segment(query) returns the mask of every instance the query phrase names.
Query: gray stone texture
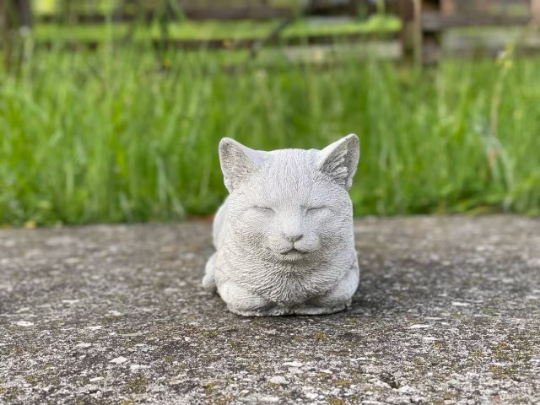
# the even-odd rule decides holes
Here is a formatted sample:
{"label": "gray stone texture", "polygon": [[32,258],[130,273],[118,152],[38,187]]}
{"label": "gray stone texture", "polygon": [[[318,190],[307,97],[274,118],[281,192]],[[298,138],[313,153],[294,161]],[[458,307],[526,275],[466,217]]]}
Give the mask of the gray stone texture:
{"label": "gray stone texture", "polygon": [[213,230],[213,240],[217,252],[208,260],[202,284],[209,292],[217,291],[231,312],[246,316],[314,315],[335,313],[349,307],[359,282],[359,271],[354,239],[353,220],[353,205],[348,193],[360,158],[359,139],[355,134],[351,134],[321,150],[286,149],[267,152],[253,150],[229,138],[222,138],[219,147],[220,161],[226,186],[231,193],[215,215]]}
{"label": "gray stone texture", "polygon": [[27,404],[230,404],[234,403],[323,404],[540,404],[540,220],[511,216],[486,217],[420,217],[400,219],[364,219],[355,221],[355,236],[363,275],[350,311],[324,316],[296,316],[273,318],[244,318],[228,312],[223,301],[201,289],[200,281],[206,259],[212,254],[210,223],[197,222],[163,225],[97,226],[74,228],[0,231],[0,403]]}

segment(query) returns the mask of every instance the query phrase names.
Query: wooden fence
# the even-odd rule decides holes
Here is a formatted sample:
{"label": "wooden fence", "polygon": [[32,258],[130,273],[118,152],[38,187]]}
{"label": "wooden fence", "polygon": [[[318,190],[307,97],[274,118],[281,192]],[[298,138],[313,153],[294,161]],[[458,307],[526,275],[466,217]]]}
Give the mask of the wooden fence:
{"label": "wooden fence", "polygon": [[[320,35],[280,39],[281,30],[297,16],[357,15],[362,10],[373,14],[376,10],[376,1],[360,0],[282,0],[276,3],[272,0],[122,0],[122,6],[108,15],[93,11],[84,13],[76,8],[70,10],[69,22],[76,24],[111,22],[123,22],[159,19],[166,15],[169,20],[179,17],[178,8],[174,7],[173,1],[180,1],[182,18],[194,20],[270,20],[279,19],[285,22],[266,38],[245,38],[236,40],[224,38],[205,40],[167,40],[165,46],[185,49],[258,48],[262,46],[283,45],[311,45],[330,44],[335,41],[368,41],[374,38],[382,38],[374,34]],[[399,34],[383,36],[389,40],[401,40],[403,56],[415,58],[419,62],[429,62],[437,60],[441,54],[441,36],[448,30],[466,27],[503,27],[528,25],[535,18],[540,21],[540,0],[385,0],[385,12],[400,16],[403,28]],[[31,24],[29,8],[30,0],[13,0],[14,9],[20,16],[16,23],[12,21],[11,28],[17,24]],[[61,14],[46,14],[39,17],[40,23],[51,23],[64,20]],[[71,48],[77,49],[81,47],[95,48],[99,46],[98,42],[74,43],[67,44]],[[6,10],[10,0],[0,0],[0,8]],[[3,32],[10,26],[4,14]],[[165,41],[155,40],[155,46],[163,46]],[[62,0],[67,4],[77,4],[66,0]],[[167,7],[154,7],[159,3]]]}
{"label": "wooden fence", "polygon": [[[438,60],[441,55],[441,38],[443,33],[449,30],[460,28],[489,27],[522,27],[534,23],[540,23],[540,0],[400,0],[400,13],[403,25],[402,30],[402,41],[404,54],[413,55],[420,62],[430,62]],[[484,54],[495,54],[500,50],[494,49],[484,49]],[[462,54],[467,55],[466,48]]]}

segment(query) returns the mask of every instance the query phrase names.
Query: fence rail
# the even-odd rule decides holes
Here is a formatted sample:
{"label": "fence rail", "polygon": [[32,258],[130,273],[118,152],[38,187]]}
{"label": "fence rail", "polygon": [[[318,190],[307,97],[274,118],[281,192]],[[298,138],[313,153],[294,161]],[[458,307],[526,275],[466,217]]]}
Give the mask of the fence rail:
{"label": "fence rail", "polygon": [[486,27],[490,26],[495,27],[504,27],[526,25],[532,21],[532,17],[528,16],[513,16],[481,15],[472,16],[450,15],[445,15],[438,13],[426,12],[421,15],[422,20],[421,23],[423,32],[441,32],[451,28],[470,27]]}
{"label": "fence rail", "polygon": [[[158,48],[164,47],[182,50],[210,50],[233,49],[251,49],[264,41],[264,46],[274,47],[281,46],[290,46],[333,45],[343,43],[351,43],[376,40],[399,40],[399,34],[372,34],[356,33],[353,34],[319,35],[297,36],[267,40],[263,38],[218,39],[200,40],[169,40],[153,39],[149,42],[153,47]],[[83,50],[81,49],[95,50],[104,44],[98,41],[66,41],[63,45],[67,48],[73,50]],[[52,48],[56,45],[54,41],[44,41],[39,43],[40,47]],[[147,40],[144,44],[148,44]]]}
{"label": "fence rail", "polygon": [[[188,19],[196,21],[207,20],[256,20],[261,21],[282,18],[289,18],[293,16],[293,10],[286,8],[260,7],[236,7],[234,8],[189,8],[182,10],[182,14]],[[138,14],[126,14],[122,10],[118,10],[108,15],[99,13],[79,14],[70,15],[70,20],[82,24],[95,24],[110,22],[130,22],[142,19],[145,20],[151,20],[162,15],[156,11],[148,11]],[[45,23],[49,23],[62,22],[63,16],[56,14],[46,14],[39,17],[39,21]],[[170,14],[166,17],[170,19],[178,19],[180,16],[176,14]]]}

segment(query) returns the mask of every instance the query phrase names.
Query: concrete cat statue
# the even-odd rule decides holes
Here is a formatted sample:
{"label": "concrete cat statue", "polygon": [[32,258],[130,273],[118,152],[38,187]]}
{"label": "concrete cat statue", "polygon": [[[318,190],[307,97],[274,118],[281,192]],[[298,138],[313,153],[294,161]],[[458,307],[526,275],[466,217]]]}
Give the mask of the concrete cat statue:
{"label": "concrete cat statue", "polygon": [[268,152],[253,150],[229,138],[222,139],[219,146],[219,155],[225,183],[230,194],[218,211],[214,220],[213,239],[217,252],[208,260],[202,284],[205,289],[218,292],[231,312],[245,316],[274,316],[294,314],[313,315],[335,313],[348,307],[359,283],[359,271],[354,242],[352,202],[348,194],[360,158],[359,139],[352,133],[322,150],[285,149]]}

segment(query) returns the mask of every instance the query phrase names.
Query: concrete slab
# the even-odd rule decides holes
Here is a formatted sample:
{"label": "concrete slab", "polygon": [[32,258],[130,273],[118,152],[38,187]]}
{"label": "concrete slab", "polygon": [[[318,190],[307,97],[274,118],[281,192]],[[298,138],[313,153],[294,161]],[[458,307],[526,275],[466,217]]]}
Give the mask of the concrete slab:
{"label": "concrete slab", "polygon": [[330,316],[247,319],[228,313],[220,299],[204,292],[199,285],[205,262],[212,252],[209,224],[98,226],[76,228],[0,231],[0,403],[27,404],[200,404],[267,403],[290,404],[540,404],[540,221],[512,216],[487,217],[420,217],[400,219],[365,219],[356,221],[356,235],[362,274],[361,285],[350,311]]}

